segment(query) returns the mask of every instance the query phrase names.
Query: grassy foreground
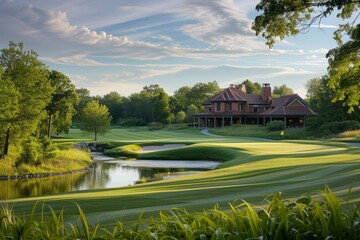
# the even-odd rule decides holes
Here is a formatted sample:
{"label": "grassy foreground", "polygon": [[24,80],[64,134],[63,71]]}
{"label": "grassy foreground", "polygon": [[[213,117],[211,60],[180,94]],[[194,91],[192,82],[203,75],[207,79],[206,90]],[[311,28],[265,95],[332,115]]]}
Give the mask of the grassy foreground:
{"label": "grassy foreground", "polygon": [[[115,129],[99,141],[108,142],[114,147],[132,144],[141,145],[154,145],[168,143],[184,143],[189,145],[183,148],[140,154],[141,158],[163,158],[174,159],[178,158],[193,159],[208,159],[219,160],[223,162],[217,170],[202,173],[164,181],[142,184],[129,187],[77,192],[36,198],[8,200],[2,201],[14,206],[14,211],[18,214],[30,214],[32,208],[37,201],[44,202],[56,211],[63,209],[64,219],[70,222],[74,213],[78,211],[75,202],[80,205],[86,216],[89,223],[101,223],[105,226],[113,226],[115,218],[119,220],[126,225],[137,221],[139,214],[143,213],[143,218],[159,217],[159,211],[171,208],[180,208],[189,211],[201,211],[212,208],[216,204],[224,210],[231,210],[228,203],[237,200],[245,200],[253,204],[266,205],[264,199],[267,195],[280,191],[286,199],[296,199],[299,195],[322,189],[327,185],[334,191],[339,198],[346,199],[349,187],[353,185],[349,203],[360,203],[360,149],[346,144],[315,141],[266,141],[261,139],[228,137],[224,138],[201,135],[199,130],[193,129],[181,131],[162,131],[150,132],[144,129]],[[72,131],[68,138],[58,142],[85,141],[90,138],[82,135],[77,131]],[[49,208],[44,208],[45,213],[49,213]],[[40,213],[36,210],[35,215]]]}
{"label": "grassy foreground", "polygon": [[133,228],[126,228],[121,221],[116,221],[112,229],[103,228],[100,224],[89,225],[88,220],[82,209],[78,207],[79,214],[75,223],[65,224],[63,211],[57,212],[50,208],[51,214],[42,214],[40,218],[34,218],[33,214],[24,219],[15,215],[11,208],[5,205],[0,208],[0,239],[7,239],[240,239],[354,239],[360,239],[360,226],[359,222],[360,212],[357,208],[348,207],[346,211],[341,208],[340,201],[329,188],[322,192],[323,197],[319,200],[306,195],[293,202],[282,199],[280,193],[268,196],[268,204],[264,207],[255,207],[244,201],[239,203],[230,204],[230,211],[222,211],[218,206],[200,213],[191,213],[184,209],[172,209],[160,212],[160,220],[143,221],[140,216]]}

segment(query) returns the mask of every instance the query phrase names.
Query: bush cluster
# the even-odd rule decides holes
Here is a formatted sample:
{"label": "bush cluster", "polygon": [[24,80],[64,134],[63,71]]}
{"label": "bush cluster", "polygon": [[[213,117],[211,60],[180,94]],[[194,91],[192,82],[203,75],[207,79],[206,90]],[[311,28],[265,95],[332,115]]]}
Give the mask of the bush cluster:
{"label": "bush cluster", "polygon": [[266,129],[267,127],[267,130],[271,131],[275,131],[284,130],[285,126],[285,125],[284,121],[274,120],[276,121],[273,121],[267,124]]}
{"label": "bush cluster", "polygon": [[319,128],[319,132],[324,136],[325,136],[342,133],[343,132],[352,130],[356,130],[360,129],[360,124],[358,121],[350,120],[346,120],[348,121],[335,122],[331,122],[323,125]]}
{"label": "bush cluster", "polygon": [[146,124],[144,120],[143,119],[133,118],[127,118],[129,119],[125,119],[119,122],[119,126],[125,127],[138,126],[146,126]]}

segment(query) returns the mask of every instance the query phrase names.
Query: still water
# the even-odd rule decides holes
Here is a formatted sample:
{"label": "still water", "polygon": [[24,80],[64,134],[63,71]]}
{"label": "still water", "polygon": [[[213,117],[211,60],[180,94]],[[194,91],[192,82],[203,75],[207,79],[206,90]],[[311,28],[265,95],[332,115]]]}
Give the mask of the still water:
{"label": "still water", "polygon": [[[192,165],[185,161],[178,161],[174,164],[166,164],[166,161],[122,161],[100,161],[95,168],[90,171],[66,175],[44,178],[13,180],[0,181],[0,200],[19,198],[42,196],[82,190],[100,189],[126,186],[135,184],[140,181],[154,181],[205,171],[201,166],[201,162],[197,162],[199,165]],[[210,169],[215,167],[206,167]]]}

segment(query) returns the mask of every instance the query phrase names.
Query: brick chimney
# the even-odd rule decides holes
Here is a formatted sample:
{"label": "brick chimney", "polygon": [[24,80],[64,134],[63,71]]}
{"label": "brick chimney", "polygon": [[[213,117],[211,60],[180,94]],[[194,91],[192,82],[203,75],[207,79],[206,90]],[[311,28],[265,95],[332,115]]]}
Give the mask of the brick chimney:
{"label": "brick chimney", "polygon": [[246,86],[243,84],[242,83],[241,91],[245,93],[246,93]]}
{"label": "brick chimney", "polygon": [[271,99],[271,88],[269,83],[263,83],[262,89],[262,93],[261,93],[263,101],[269,102]]}
{"label": "brick chimney", "polygon": [[230,87],[233,88],[234,86],[234,84],[230,84]]}

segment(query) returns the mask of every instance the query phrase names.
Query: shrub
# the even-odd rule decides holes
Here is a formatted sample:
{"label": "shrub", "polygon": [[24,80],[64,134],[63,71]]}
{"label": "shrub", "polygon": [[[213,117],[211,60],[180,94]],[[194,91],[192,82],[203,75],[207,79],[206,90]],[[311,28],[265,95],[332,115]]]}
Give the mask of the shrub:
{"label": "shrub", "polygon": [[336,122],[332,122],[322,125],[319,129],[319,131],[322,135],[327,136],[333,134],[338,134],[343,132],[352,130],[356,130],[360,129],[360,124],[358,121],[348,120],[346,121]]}
{"label": "shrub", "polygon": [[23,150],[20,156],[20,158],[18,162],[20,164],[22,163],[33,164],[37,162],[39,157],[39,153],[41,152],[41,147],[40,145],[35,138],[31,137],[29,137],[22,142],[22,146]]}
{"label": "shrub", "polygon": [[285,125],[284,121],[280,121],[276,120],[274,121],[273,121],[267,124],[266,128],[270,131],[275,131],[284,130],[285,126]]}
{"label": "shrub", "polygon": [[119,122],[119,125],[124,127],[139,126],[145,126],[146,124],[144,120],[142,119],[132,118],[128,118],[130,119],[125,119]]}

